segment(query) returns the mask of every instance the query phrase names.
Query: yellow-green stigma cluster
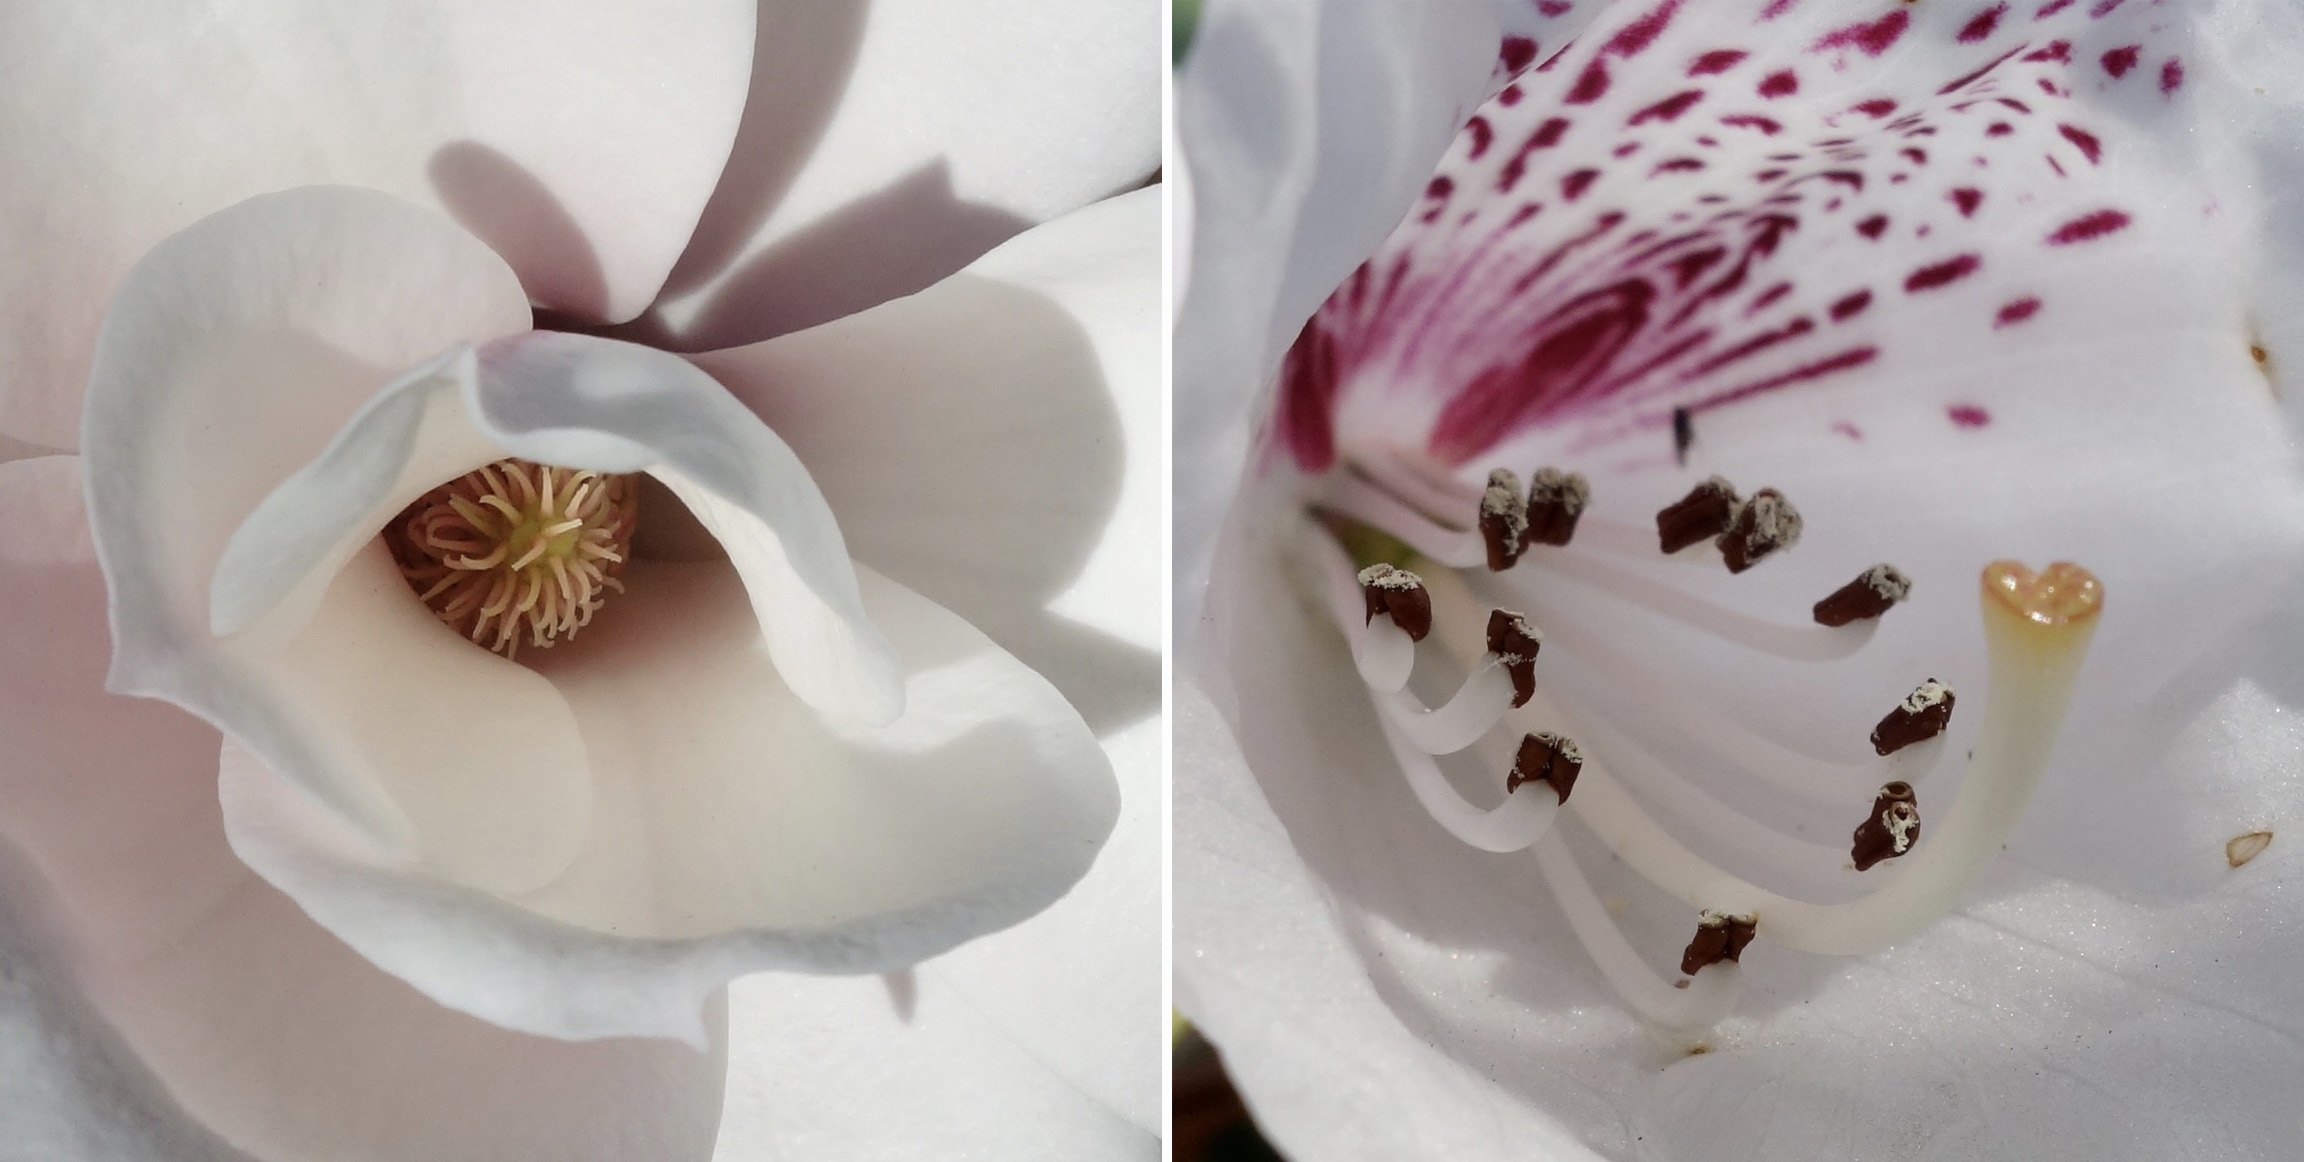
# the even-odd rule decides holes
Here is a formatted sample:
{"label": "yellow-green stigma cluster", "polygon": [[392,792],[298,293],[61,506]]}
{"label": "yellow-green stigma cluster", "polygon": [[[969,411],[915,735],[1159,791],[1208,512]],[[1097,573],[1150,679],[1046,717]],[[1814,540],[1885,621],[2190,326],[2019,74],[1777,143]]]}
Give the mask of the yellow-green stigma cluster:
{"label": "yellow-green stigma cluster", "polygon": [[555,467],[508,457],[427,492],[392,521],[383,534],[406,580],[437,617],[477,644],[514,658],[524,636],[533,647],[548,648],[589,623],[611,590],[622,591],[621,573],[637,518],[637,477]]}

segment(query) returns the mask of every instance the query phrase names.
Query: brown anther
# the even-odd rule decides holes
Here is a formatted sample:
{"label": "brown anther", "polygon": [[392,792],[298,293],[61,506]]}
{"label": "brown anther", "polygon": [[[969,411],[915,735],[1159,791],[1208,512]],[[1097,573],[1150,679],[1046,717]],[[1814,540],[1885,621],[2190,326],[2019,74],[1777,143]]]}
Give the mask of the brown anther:
{"label": "brown anther", "polygon": [[1802,519],[1790,502],[1774,489],[1762,489],[1754,494],[1738,512],[1730,528],[1715,541],[1732,573],[1741,573],[1768,556],[1796,544],[1802,530]]}
{"label": "brown anther", "polygon": [[1884,563],[1874,566],[1815,605],[1813,611],[1817,624],[1834,627],[1843,626],[1857,620],[1876,618],[1909,595],[1911,583],[1908,577],[1890,565]]}
{"label": "brown anther", "polygon": [[1564,546],[1570,543],[1580,516],[1590,502],[1590,485],[1581,473],[1563,473],[1557,469],[1547,467],[1538,470],[1533,477],[1527,501],[1527,524],[1524,543]]}
{"label": "brown anther", "polygon": [[1735,521],[1743,505],[1731,484],[1721,477],[1713,476],[1700,483],[1683,499],[1658,512],[1657,522],[1661,551],[1670,554],[1727,532]]}
{"label": "brown anther", "polygon": [[1381,562],[1361,571],[1357,576],[1365,598],[1368,622],[1379,614],[1385,614],[1414,641],[1421,642],[1430,631],[1432,618],[1430,596],[1417,574]]}
{"label": "brown anther", "polygon": [[1526,734],[1517,751],[1515,762],[1508,775],[1506,788],[1508,795],[1524,783],[1541,782],[1548,784],[1555,792],[1559,802],[1565,803],[1581,770],[1584,760],[1581,750],[1573,740],[1552,732]]}
{"label": "brown anther", "polygon": [[1851,856],[1856,870],[1865,871],[1881,861],[1906,854],[1919,835],[1920,821],[1913,789],[1907,782],[1895,781],[1881,787],[1869,815],[1853,834]]}
{"label": "brown anther", "polygon": [[1693,977],[1701,968],[1724,961],[1736,962],[1755,934],[1756,919],[1750,916],[1730,915],[1706,910],[1700,914],[1699,926],[1695,936],[1685,950],[1680,965],[1680,972]]}
{"label": "brown anther", "polygon": [[1937,735],[1947,728],[1954,704],[1954,693],[1949,687],[1932,678],[1920,685],[1877,725],[1870,738],[1878,754],[1884,756]]}
{"label": "brown anther", "polygon": [[1516,708],[1525,705],[1533,696],[1535,688],[1533,664],[1541,645],[1540,635],[1523,615],[1499,609],[1491,612],[1487,627],[1488,650],[1504,664],[1513,683],[1515,695],[1511,705]]}
{"label": "brown anther", "polygon": [[1491,471],[1479,510],[1478,526],[1485,543],[1488,566],[1492,571],[1504,571],[1515,564],[1523,548],[1528,528],[1528,503],[1521,494],[1517,474],[1508,469],[1499,468]]}

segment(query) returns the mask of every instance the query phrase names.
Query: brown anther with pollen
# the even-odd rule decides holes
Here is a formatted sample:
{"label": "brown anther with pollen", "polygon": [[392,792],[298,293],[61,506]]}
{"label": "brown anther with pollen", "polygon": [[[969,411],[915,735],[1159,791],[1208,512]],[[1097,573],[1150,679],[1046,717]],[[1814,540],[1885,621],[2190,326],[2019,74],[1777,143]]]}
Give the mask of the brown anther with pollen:
{"label": "brown anther with pollen", "polygon": [[1525,735],[1518,749],[1513,767],[1508,774],[1506,788],[1508,795],[1525,783],[1544,782],[1555,791],[1559,802],[1565,803],[1581,770],[1584,760],[1581,750],[1573,740],[1553,732],[1538,732]]}
{"label": "brown anther with pollen", "polygon": [[1788,500],[1775,489],[1761,489],[1745,502],[1728,529],[1719,536],[1716,542],[1731,573],[1741,573],[1775,552],[1789,548],[1797,542],[1802,530],[1802,518]]}
{"label": "brown anther with pollen", "polygon": [[1731,484],[1721,477],[1713,476],[1700,483],[1683,499],[1658,512],[1657,522],[1661,551],[1670,554],[1727,532],[1735,522],[1743,505]]}
{"label": "brown anther with pollen", "polygon": [[1564,546],[1570,543],[1581,515],[1590,502],[1590,482],[1580,473],[1563,473],[1556,468],[1545,467],[1534,473],[1527,500],[1527,526],[1523,543]]}
{"label": "brown anther with pollen", "polygon": [[1884,756],[1942,733],[1947,727],[1954,704],[1954,693],[1949,687],[1932,678],[1920,685],[1877,725],[1870,738],[1877,754]]}
{"label": "brown anther with pollen", "polygon": [[1888,783],[1880,788],[1871,812],[1853,834],[1851,855],[1855,870],[1862,872],[1884,860],[1906,854],[1919,835],[1920,821],[1913,789],[1908,783],[1897,781]]}
{"label": "brown anther with pollen", "polygon": [[1700,923],[1695,936],[1685,950],[1680,965],[1680,972],[1693,977],[1701,968],[1724,961],[1738,962],[1742,950],[1752,941],[1756,927],[1756,919],[1750,916],[1728,915],[1707,910],[1700,914]]}
{"label": "brown anther with pollen", "polygon": [[1488,650],[1504,664],[1513,683],[1515,695],[1511,705],[1516,708],[1525,705],[1533,696],[1535,688],[1533,664],[1541,645],[1541,639],[1534,627],[1520,614],[1498,609],[1491,612],[1487,627]]}
{"label": "brown anther with pollen", "polygon": [[1813,609],[1814,620],[1819,624],[1831,627],[1843,626],[1858,620],[1877,618],[1893,605],[1907,599],[1911,586],[1910,579],[1891,565],[1883,563],[1874,566],[1815,605]]}
{"label": "brown anther with pollen", "polygon": [[1361,571],[1357,576],[1364,594],[1368,622],[1380,614],[1385,614],[1414,641],[1422,641],[1430,631],[1432,619],[1430,596],[1417,574],[1381,562]]}
{"label": "brown anther with pollen", "polygon": [[1528,505],[1521,493],[1517,474],[1508,469],[1492,470],[1479,508],[1478,527],[1485,543],[1488,567],[1493,571],[1504,571],[1516,563],[1524,545],[1528,529]]}

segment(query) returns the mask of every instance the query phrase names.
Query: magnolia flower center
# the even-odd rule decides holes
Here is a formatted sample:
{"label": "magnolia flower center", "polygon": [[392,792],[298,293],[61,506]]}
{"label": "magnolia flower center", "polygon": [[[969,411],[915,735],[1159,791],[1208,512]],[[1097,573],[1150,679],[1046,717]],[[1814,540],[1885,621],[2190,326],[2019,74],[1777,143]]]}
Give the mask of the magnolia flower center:
{"label": "magnolia flower center", "polygon": [[535,648],[548,648],[587,625],[619,582],[637,520],[637,477],[555,467],[507,457],[432,489],[396,516],[383,532],[405,579],[429,609],[468,639],[510,659],[516,656],[524,637]]}

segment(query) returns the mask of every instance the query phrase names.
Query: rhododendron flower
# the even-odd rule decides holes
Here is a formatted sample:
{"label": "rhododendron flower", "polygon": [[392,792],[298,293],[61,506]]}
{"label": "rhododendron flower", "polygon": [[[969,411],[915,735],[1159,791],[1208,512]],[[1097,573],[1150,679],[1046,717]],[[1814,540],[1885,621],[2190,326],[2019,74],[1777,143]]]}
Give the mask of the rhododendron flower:
{"label": "rhododendron flower", "polygon": [[1194,178],[1193,284],[1178,325],[1179,590],[1196,681],[1178,703],[1178,1003],[1210,1035],[1275,1143],[1298,1157],[2047,1157],[2280,1156],[2292,1138],[2304,998],[2285,969],[2297,937],[2280,824],[2298,805],[2282,769],[2299,682],[2282,650],[2304,506],[2279,394],[2295,318],[2291,231],[2267,182],[2296,156],[2288,105],[2304,27],[2272,8],[2043,1],[1952,5],[1578,1],[1534,4],[1214,7],[1179,86],[1179,126]]}
{"label": "rhododendron flower", "polygon": [[[1120,194],[1153,171],[1154,11],[945,7],[794,14],[719,3],[654,14],[415,4],[377,12],[285,6],[111,28],[71,5],[10,12],[30,67],[0,83],[0,132],[47,166],[0,199],[25,261],[11,269],[0,519],[17,681],[5,699],[5,944],[11,965],[0,1122],[40,1157],[831,1157],[1048,1147],[1083,1156],[1140,1155],[1153,1141],[1151,731],[1158,725],[1146,558],[1156,474],[1118,454],[1156,422],[1157,189]],[[739,975],[866,974],[870,1008],[843,985]]]}

